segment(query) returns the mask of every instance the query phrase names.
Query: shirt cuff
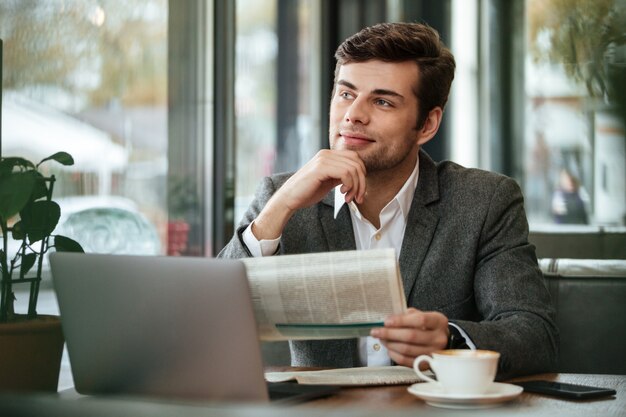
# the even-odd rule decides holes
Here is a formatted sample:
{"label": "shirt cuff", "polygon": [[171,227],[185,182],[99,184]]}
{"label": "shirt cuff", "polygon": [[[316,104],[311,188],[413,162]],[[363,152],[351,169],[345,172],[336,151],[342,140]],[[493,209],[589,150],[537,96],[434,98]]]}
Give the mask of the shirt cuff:
{"label": "shirt cuff", "polygon": [[257,257],[270,256],[276,253],[280,240],[280,235],[277,239],[268,240],[264,239],[259,241],[252,232],[252,225],[254,224],[254,220],[244,231],[242,234],[243,242],[247,247],[253,257]]}
{"label": "shirt cuff", "polygon": [[447,323],[451,326],[452,326],[458,330],[463,338],[464,338],[467,345],[471,350],[477,350],[476,346],[471,339],[463,329],[459,326],[454,323],[450,322]]}

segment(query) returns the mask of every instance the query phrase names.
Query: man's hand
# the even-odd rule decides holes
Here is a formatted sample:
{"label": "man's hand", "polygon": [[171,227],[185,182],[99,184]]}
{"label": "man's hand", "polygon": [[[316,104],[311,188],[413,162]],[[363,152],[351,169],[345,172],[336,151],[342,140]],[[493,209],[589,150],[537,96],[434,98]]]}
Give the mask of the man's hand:
{"label": "man's hand", "polygon": [[447,317],[440,312],[423,312],[410,307],[405,314],[389,316],[385,321],[385,327],[371,330],[371,336],[379,338],[388,350],[389,356],[396,364],[412,367],[414,360],[417,356],[446,348],[448,341],[449,334]]}
{"label": "man's hand", "polygon": [[274,239],[281,235],[285,225],[294,212],[317,203],[332,189],[342,183],[341,192],[345,193],[346,202],[355,201],[359,203],[363,201],[366,190],[366,172],[365,165],[356,152],[347,150],[321,150],[289,179],[270,199],[253,224],[252,232],[257,239]]}

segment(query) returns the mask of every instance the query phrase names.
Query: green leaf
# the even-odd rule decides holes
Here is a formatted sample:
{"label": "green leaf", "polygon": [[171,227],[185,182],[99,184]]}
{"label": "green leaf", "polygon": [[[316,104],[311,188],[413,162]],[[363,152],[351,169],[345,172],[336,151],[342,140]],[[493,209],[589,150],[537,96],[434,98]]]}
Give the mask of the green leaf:
{"label": "green leaf", "polygon": [[28,202],[31,196],[35,183],[35,178],[31,171],[26,172],[17,172],[5,177],[0,177],[0,217],[6,220],[10,218],[22,210]]}
{"label": "green leaf", "polygon": [[54,160],[63,165],[68,166],[75,164],[73,158],[69,153],[65,152],[58,152],[46,158],[45,158],[39,162],[38,166],[45,162],[46,161],[50,160]]}
{"label": "green leaf", "polygon": [[23,228],[22,221],[20,220],[13,225],[12,230],[12,235],[13,239],[18,240],[22,240],[25,238],[25,234]]}
{"label": "green leaf", "polygon": [[33,253],[28,253],[30,254],[27,254],[22,257],[21,268],[21,276],[25,276],[30,270],[35,263],[37,259],[37,254]]}
{"label": "green leaf", "polygon": [[54,240],[54,244],[57,251],[62,252],[79,252],[84,253],[84,250],[80,244],[72,239],[61,235],[55,235]]}
{"label": "green leaf", "polygon": [[36,171],[32,171],[32,175],[34,176],[35,180],[31,197],[31,201],[35,201],[41,198],[47,197],[48,193],[48,187],[44,178],[42,174]]}
{"label": "green leaf", "polygon": [[58,204],[52,201],[43,200],[34,202],[25,207],[20,213],[24,231],[28,237],[29,243],[38,241],[50,235],[55,228],[60,218],[60,208]]}
{"label": "green leaf", "polygon": [[0,176],[5,176],[11,174],[15,166],[19,166],[25,169],[35,169],[35,165],[31,162],[23,158],[19,157],[9,157],[0,159]]}

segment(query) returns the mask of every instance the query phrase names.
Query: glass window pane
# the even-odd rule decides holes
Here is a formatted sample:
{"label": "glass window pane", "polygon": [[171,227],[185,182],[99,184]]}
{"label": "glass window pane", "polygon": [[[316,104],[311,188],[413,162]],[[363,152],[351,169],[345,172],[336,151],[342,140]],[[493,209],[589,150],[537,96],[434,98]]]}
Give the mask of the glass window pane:
{"label": "glass window pane", "polygon": [[[49,171],[57,177],[53,197],[61,204],[62,216],[60,228],[68,217],[82,212],[90,225],[72,223],[73,229],[64,232],[77,238],[87,250],[97,252],[163,253],[165,249],[165,181],[167,166],[167,0],[31,1],[8,0],[0,2],[0,37],[4,40],[2,152],[3,156],[20,155],[36,162],[58,151],[66,151],[73,155],[76,165],[67,168],[49,163]],[[122,209],[139,222],[136,229],[117,230],[122,221],[106,221],[117,212],[111,208]],[[98,212],[97,220],[84,213],[95,208],[108,208]]]}
{"label": "glass window pane", "polygon": [[236,128],[236,199],[235,222],[239,221],[252,196],[260,178],[272,173],[275,159],[276,127],[277,129],[276,112],[277,101],[276,92],[276,71],[278,48],[278,37],[276,31],[276,0],[259,1],[249,0],[239,0],[236,5],[236,25],[237,29],[236,40],[235,106]]}
{"label": "glass window pane", "polygon": [[319,88],[315,89],[319,74],[317,38],[319,34],[314,31],[318,2],[309,0],[238,0],[236,4],[236,62],[235,85],[236,129],[236,172],[235,223],[239,222],[253,196],[260,179],[275,172],[295,170],[308,160],[320,147],[321,139],[319,132]]}
{"label": "glass window pane", "polygon": [[624,225],[626,212],[626,164],[624,127],[617,115],[615,93],[609,76],[615,60],[619,55],[614,51],[623,51],[626,22],[626,11],[620,1],[592,1],[565,2],[554,0],[527,0],[528,46],[526,60],[527,121],[525,134],[526,164],[525,193],[530,221],[535,224],[575,224]]}

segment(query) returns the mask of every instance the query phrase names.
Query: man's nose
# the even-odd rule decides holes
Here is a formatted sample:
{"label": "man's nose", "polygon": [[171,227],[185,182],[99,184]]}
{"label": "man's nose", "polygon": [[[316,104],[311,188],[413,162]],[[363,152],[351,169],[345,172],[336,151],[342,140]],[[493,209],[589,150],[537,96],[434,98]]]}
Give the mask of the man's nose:
{"label": "man's nose", "polygon": [[345,114],[345,121],[351,123],[358,123],[365,124],[369,123],[369,110],[366,101],[358,97],[352,101]]}

